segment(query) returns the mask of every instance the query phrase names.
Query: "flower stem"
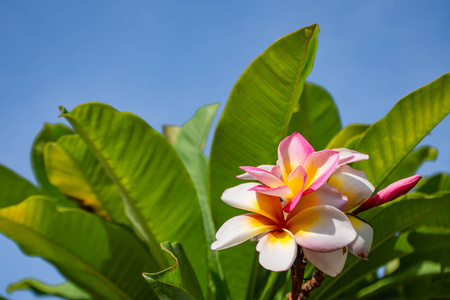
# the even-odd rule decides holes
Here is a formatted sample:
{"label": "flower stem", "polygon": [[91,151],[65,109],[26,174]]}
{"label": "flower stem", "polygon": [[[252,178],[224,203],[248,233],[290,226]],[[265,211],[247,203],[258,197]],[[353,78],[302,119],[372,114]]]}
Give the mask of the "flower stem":
{"label": "flower stem", "polygon": [[297,300],[299,297],[302,291],[302,284],[305,270],[306,262],[307,264],[306,258],[303,253],[301,248],[299,245],[298,249],[297,256],[291,268],[291,278],[292,284],[291,293],[287,293],[287,299],[290,300]]}
{"label": "flower stem", "polygon": [[312,278],[304,284],[303,284],[301,293],[300,294],[298,299],[300,300],[304,300],[309,299],[310,295],[310,292],[315,288],[320,287],[321,284],[325,277],[325,274],[321,271],[318,269],[316,267]]}

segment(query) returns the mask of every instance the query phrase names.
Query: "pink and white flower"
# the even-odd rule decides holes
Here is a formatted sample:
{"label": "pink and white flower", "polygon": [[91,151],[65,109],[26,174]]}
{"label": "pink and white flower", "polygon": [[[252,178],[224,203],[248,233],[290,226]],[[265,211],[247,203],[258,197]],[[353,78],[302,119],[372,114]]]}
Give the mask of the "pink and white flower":
{"label": "pink and white flower", "polygon": [[356,233],[348,217],[341,210],[347,205],[347,199],[341,195],[338,191],[327,184],[324,185],[314,193],[302,197],[302,202],[289,214],[284,213],[278,197],[257,192],[253,189],[259,184],[255,183],[245,183],[226,190],[221,197],[224,202],[234,207],[251,212],[234,217],[224,223],[217,233],[216,240],[210,247],[214,250],[225,249],[239,244],[250,239],[258,239],[256,249],[260,252],[259,261],[264,268],[274,271],[285,271],[291,267],[297,255],[298,245],[309,250],[319,252],[332,252],[343,248],[355,239]]}
{"label": "pink and white flower", "polygon": [[288,212],[292,211],[299,201],[302,196],[313,192],[321,187],[328,179],[338,166],[360,160],[368,159],[368,156],[355,151],[342,148],[338,149],[320,151],[316,152],[312,146],[298,133],[294,133],[281,141],[278,150],[278,161],[276,166],[264,165],[257,167],[241,167],[246,173],[236,176],[241,179],[259,180],[263,185],[254,186],[253,190],[269,195],[280,197],[283,201],[284,211]]}
{"label": "pink and white flower", "polygon": [[[392,184],[370,197],[375,189],[373,185],[368,181],[366,176],[363,171],[356,170],[348,166],[342,166],[332,174],[328,182],[332,186],[338,189],[348,200],[347,204],[342,210],[345,212],[357,234],[356,238],[348,245],[336,251],[328,253],[321,253],[305,249],[304,251],[305,255],[310,262],[326,274],[334,277],[339,274],[344,266],[348,251],[361,259],[367,259],[372,245],[373,235],[373,230],[371,226],[362,219],[356,216],[358,213],[391,201],[405,194],[414,187],[421,177],[420,175],[412,176],[398,181]],[[348,212],[360,205],[360,206],[351,213]]]}

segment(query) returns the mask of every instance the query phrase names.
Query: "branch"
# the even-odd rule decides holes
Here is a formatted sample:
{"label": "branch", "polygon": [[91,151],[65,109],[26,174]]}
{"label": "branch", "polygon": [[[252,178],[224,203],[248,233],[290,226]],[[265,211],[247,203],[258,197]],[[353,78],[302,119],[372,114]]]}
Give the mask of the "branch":
{"label": "branch", "polygon": [[301,293],[300,294],[298,298],[300,300],[304,300],[309,299],[310,295],[310,292],[315,288],[320,287],[321,284],[325,278],[325,274],[321,271],[319,269],[315,268],[315,270],[312,279],[311,279],[304,284],[303,284]]}
{"label": "branch", "polygon": [[300,246],[298,246],[298,253],[293,265],[291,268],[291,278],[292,284],[291,293],[286,294],[287,300],[298,300],[301,293],[302,285],[306,264],[307,263],[306,258],[304,255]]}

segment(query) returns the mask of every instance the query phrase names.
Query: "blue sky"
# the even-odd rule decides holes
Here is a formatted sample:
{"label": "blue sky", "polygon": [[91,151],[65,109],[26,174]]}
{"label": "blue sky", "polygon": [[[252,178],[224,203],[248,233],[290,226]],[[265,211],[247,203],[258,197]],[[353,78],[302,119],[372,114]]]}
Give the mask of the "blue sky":
{"label": "blue sky", "polygon": [[[130,111],[140,116],[158,131],[166,124],[181,124],[191,117],[199,106],[217,102],[223,107],[234,83],[251,61],[276,39],[295,30],[317,22],[321,30],[315,64],[308,80],[324,86],[335,98],[344,125],[352,123],[372,123],[383,117],[398,100],[410,92],[432,81],[450,70],[450,41],[448,33],[450,28],[450,1],[307,1],[169,1],[0,1],[0,139],[0,163],[34,182],[30,161],[30,149],[34,138],[45,122],[54,123],[63,121],[57,118],[59,104],[71,109],[82,102],[98,101],[110,104],[122,111]],[[24,256],[12,242],[0,235],[0,295],[4,295],[7,284],[25,277],[35,277],[51,283],[63,282],[56,270],[39,259]],[[440,153],[437,161],[423,167],[420,172],[427,175],[448,170],[450,165],[450,121],[448,117],[422,143],[436,146]],[[28,292],[9,294],[8,299],[34,299]]]}

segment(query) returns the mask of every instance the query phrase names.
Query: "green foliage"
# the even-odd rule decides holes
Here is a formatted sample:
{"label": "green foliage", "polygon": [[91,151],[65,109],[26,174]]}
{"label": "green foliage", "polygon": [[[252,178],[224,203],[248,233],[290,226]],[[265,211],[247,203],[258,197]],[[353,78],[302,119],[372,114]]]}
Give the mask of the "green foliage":
{"label": "green foliage", "polygon": [[[219,252],[209,249],[218,227],[230,218],[244,212],[224,204],[220,199],[223,191],[240,183],[234,176],[243,172],[238,167],[276,163],[278,143],[291,132],[299,131],[317,149],[348,148],[369,154],[370,160],[356,163],[355,168],[364,170],[378,190],[399,179],[413,175],[423,162],[436,159],[437,150],[431,146],[414,149],[421,139],[450,112],[450,80],[447,74],[401,99],[385,117],[372,125],[352,124],[342,129],[337,109],[331,97],[323,88],[304,81],[312,68],[318,41],[318,25],[313,25],[294,32],[278,40],[252,62],[235,84],[215,132],[209,162],[203,151],[218,104],[201,107],[192,119],[181,126],[165,126],[165,138],[136,115],[120,112],[105,104],[97,103],[81,104],[71,111],[62,110],[62,115],[73,127],[46,124],[35,140],[32,150],[32,162],[39,188],[0,164],[0,232],[15,241],[26,254],[42,257],[57,267],[68,281],[62,285],[52,286],[30,279],[11,285],[8,290],[30,289],[38,295],[56,295],[69,299],[284,299],[291,286],[289,272],[274,273],[260,268],[254,243],[248,242]],[[337,278],[328,278],[312,294],[313,299],[428,299],[449,297],[450,176],[445,173],[423,179],[412,194],[359,215],[373,226],[375,235],[368,262],[349,255],[344,271]],[[375,273],[382,266],[386,273],[379,278]],[[308,265],[306,275],[311,276],[314,266]]]}
{"label": "green foliage", "polygon": [[441,193],[450,193],[450,175],[446,173],[442,173],[444,174],[438,174],[433,176],[433,177],[422,179],[422,180],[417,189],[417,191],[428,194]]}
{"label": "green foliage", "polygon": [[127,225],[132,225],[125,215],[124,206],[119,191],[101,164],[79,136],[75,134],[71,134],[62,137],[54,143],[47,143],[44,149],[45,166],[49,182],[56,187],[67,197],[79,203],[80,206],[108,220]]}
{"label": "green foliage", "polygon": [[56,197],[60,197],[62,196],[59,190],[49,182],[45,168],[44,155],[43,153],[45,145],[49,142],[55,142],[62,136],[73,133],[73,131],[65,125],[59,124],[51,125],[53,124],[45,124],[43,128],[39,133],[36,138],[33,144],[31,156],[34,173],[41,187],[49,196]]}
{"label": "green foliage", "polygon": [[[252,62],[237,81],[232,90],[216,129],[212,146],[209,167],[209,192],[214,221],[217,226],[221,226],[225,221],[241,212],[223,203],[220,199],[221,195],[224,190],[240,183],[234,176],[242,173],[238,166],[256,166],[262,164],[273,164],[276,160],[278,143],[287,135],[291,117],[302,93],[304,82],[312,67],[317,46],[318,25],[313,25],[292,33],[278,40]],[[250,279],[252,262],[255,255],[254,244],[245,244],[221,251],[221,255],[226,278],[229,285],[232,299],[245,299],[247,284]]]}
{"label": "green foliage", "polygon": [[171,255],[175,261],[175,265],[167,269],[157,273],[144,273],[143,275],[160,299],[196,299],[201,300],[203,299],[202,292],[194,271],[187,258],[182,246],[178,243],[170,244],[172,243],[165,243],[161,245],[163,249]]}
{"label": "green foliage", "polygon": [[66,282],[62,284],[56,285],[48,285],[33,279],[26,279],[19,282],[12,284],[7,288],[9,293],[14,291],[21,290],[31,290],[36,296],[51,295],[59,296],[59,297],[71,300],[86,300],[93,299],[86,292],[82,290],[77,286],[70,282]]}
{"label": "green foliage", "polygon": [[67,119],[104,167],[119,190],[124,201],[127,215],[136,231],[140,234],[156,261],[159,267],[166,267],[167,263],[157,241],[176,240],[185,245],[189,259],[197,266],[196,272],[206,290],[206,247],[199,203],[194,186],[185,167],[173,148],[163,136],[153,129],[140,118],[130,113],[121,113],[108,105],[97,103],[90,103],[80,105],[70,112],[62,115]]}
{"label": "green foliage", "polygon": [[369,180],[378,190],[388,177],[413,149],[442,119],[450,113],[450,73],[447,73],[434,81],[411,93],[399,101],[384,118],[373,124],[364,135],[357,145],[356,150],[363,153],[369,154],[369,160],[356,163],[356,168],[364,170]]}
{"label": "green foliage", "polygon": [[72,208],[59,209],[50,201],[41,196],[32,196],[15,206],[10,206],[0,210],[0,231],[17,243],[26,254],[43,257],[57,267],[64,276],[90,294],[94,299],[145,299],[154,298],[154,294],[139,277],[144,270],[158,270],[158,266],[142,244],[127,231],[91,214]]}
{"label": "green foliage", "polygon": [[[181,127],[165,127],[165,134],[171,142],[185,165],[195,185],[201,209],[206,238],[207,245],[211,245],[214,242],[216,229],[213,222],[210,204],[208,200],[207,181],[207,157],[202,153],[210,127],[217,110],[219,104],[214,104],[205,106],[199,109],[194,117]],[[219,258],[219,251],[213,251],[208,247],[208,262],[209,272],[208,276],[213,282],[209,284],[214,286],[208,290],[208,298],[226,299],[229,295]],[[176,136],[173,135],[174,130],[168,128],[176,128]]]}
{"label": "green foliage", "polygon": [[330,94],[324,89],[317,85],[306,83],[299,101],[294,109],[294,112],[291,119],[287,135],[298,132],[314,147],[316,151],[324,149],[329,141],[338,133],[341,128],[341,124],[338,111]]}
{"label": "green foliage", "polygon": [[450,196],[437,196],[411,195],[398,201],[392,202],[388,205],[367,211],[360,214],[359,216],[371,224],[375,233],[368,261],[362,260],[353,256],[349,257],[345,266],[341,274],[333,280],[326,280],[320,289],[316,290],[313,296],[319,299],[329,299],[335,297],[351,288],[365,278],[365,275],[375,271],[380,267],[394,259],[403,257],[413,252],[416,248],[420,249],[421,245],[408,242],[408,234],[403,234],[399,235],[398,233],[408,232],[419,227],[431,228],[449,233],[450,227]]}
{"label": "green foliage", "polygon": [[326,147],[326,149],[341,148],[350,148],[346,146],[353,140],[353,139],[358,138],[358,140],[362,137],[370,126],[371,125],[361,124],[350,124],[337,133],[331,140]]}
{"label": "green foliage", "polygon": [[39,189],[29,182],[4,166],[0,165],[0,180],[2,188],[2,192],[0,194],[0,208],[18,204],[28,197],[32,195],[36,195],[40,193]]}

